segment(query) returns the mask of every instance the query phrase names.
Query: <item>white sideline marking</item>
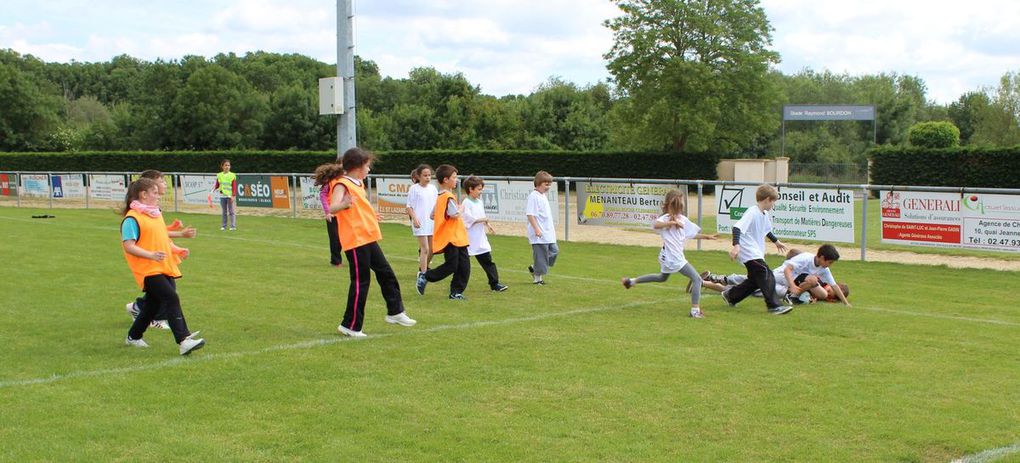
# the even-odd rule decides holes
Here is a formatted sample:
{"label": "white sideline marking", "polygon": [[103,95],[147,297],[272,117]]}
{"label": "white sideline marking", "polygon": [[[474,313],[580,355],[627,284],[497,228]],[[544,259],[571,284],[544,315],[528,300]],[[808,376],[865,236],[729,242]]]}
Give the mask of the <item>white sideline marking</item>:
{"label": "white sideline marking", "polygon": [[996,461],[1003,457],[1016,453],[1020,453],[1020,443],[989,450],[987,450],[977,454],[966,456],[951,461],[951,463],[983,463]]}
{"label": "white sideline marking", "polygon": [[860,308],[864,310],[897,314],[954,320],[993,324],[1007,326],[1020,326],[1020,323],[994,319],[990,319],[967,317],[948,315],[929,313],[906,311],[873,307],[860,307],[854,306],[854,308]]}
{"label": "white sideline marking", "polygon": [[[207,355],[198,354],[198,356],[187,359],[179,357],[158,362],[135,366],[81,371],[36,378],[0,382],[0,389],[43,384],[50,384],[65,380],[81,378],[126,374],[177,366],[183,364],[190,364],[246,357],[282,351],[314,348],[344,342],[352,342],[356,340],[338,334],[336,337],[310,340],[296,343],[279,345],[249,351],[218,353]],[[432,333],[453,330],[461,330],[518,323],[524,323],[552,318],[618,310],[647,305],[664,303],[669,300],[659,300],[655,301],[637,302],[616,306],[606,306],[597,308],[577,309],[569,311],[543,314],[526,317],[498,320],[479,321],[456,325],[439,325],[428,328],[418,329],[410,328],[400,334],[390,333],[372,335],[356,341],[367,341],[408,335]]]}

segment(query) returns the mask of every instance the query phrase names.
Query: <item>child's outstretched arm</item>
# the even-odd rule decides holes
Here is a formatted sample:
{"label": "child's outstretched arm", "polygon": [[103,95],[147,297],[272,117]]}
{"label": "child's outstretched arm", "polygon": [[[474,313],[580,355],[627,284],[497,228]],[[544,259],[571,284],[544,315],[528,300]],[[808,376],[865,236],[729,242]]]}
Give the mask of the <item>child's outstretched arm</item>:
{"label": "child's outstretched arm", "polygon": [[129,254],[138,257],[157,261],[161,261],[167,256],[163,251],[150,252],[138,246],[136,240],[123,240],[122,245],[123,249]]}
{"label": "child's outstretched arm", "polygon": [[846,298],[846,297],[842,291],[841,287],[837,284],[832,286],[834,292],[844,305],[848,307],[853,307]]}
{"label": "child's outstretched arm", "polygon": [[692,238],[695,239],[716,240],[718,237],[718,233],[709,235],[698,233]]}

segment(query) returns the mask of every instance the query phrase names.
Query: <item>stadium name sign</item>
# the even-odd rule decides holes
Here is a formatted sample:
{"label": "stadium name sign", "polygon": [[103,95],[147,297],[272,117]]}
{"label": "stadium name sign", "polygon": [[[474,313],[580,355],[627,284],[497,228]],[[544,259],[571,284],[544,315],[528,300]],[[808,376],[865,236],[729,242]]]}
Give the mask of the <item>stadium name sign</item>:
{"label": "stadium name sign", "polygon": [[866,121],[875,119],[875,107],[862,105],[785,105],[783,108],[783,120],[800,120],[815,121],[838,120],[853,120]]}

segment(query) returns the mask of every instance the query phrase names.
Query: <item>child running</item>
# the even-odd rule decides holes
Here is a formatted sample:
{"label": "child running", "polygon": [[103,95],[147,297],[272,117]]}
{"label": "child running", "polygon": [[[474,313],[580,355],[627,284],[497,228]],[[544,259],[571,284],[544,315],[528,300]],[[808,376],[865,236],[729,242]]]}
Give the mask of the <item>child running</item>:
{"label": "child running", "polygon": [[417,322],[407,316],[404,309],[397,279],[377,242],[383,238],[378,222],[379,217],[373,209],[365,191],[364,180],[368,175],[374,156],[371,152],[355,147],[343,153],[342,166],[346,174],[329,182],[331,191],[329,211],[334,214],[339,226],[338,233],[341,245],[349,263],[350,283],[346,307],[343,319],[337,329],[341,334],[356,338],[366,337],[362,330],[365,305],[370,285],[370,271],[374,272],[387,306],[386,322],[403,326],[413,326]]}
{"label": "child running", "polygon": [[554,266],[559,252],[556,236],[555,226],[547,193],[552,187],[553,178],[548,172],[540,171],[535,174],[534,182],[535,188],[529,195],[526,205],[525,213],[527,218],[527,235],[533,251],[533,264],[527,268],[532,275],[534,285],[545,285],[544,277],[548,272],[550,267]]}
{"label": "child running", "polygon": [[409,189],[407,201],[407,213],[411,222],[413,235],[417,238],[419,246],[419,272],[427,272],[432,256],[432,246],[434,227],[434,222],[432,218],[432,213],[438,198],[438,192],[435,186],[431,184],[433,173],[431,166],[427,164],[422,164],[412,171],[411,176],[414,183]]}
{"label": "child running", "polygon": [[329,242],[330,252],[330,264],[335,267],[339,267],[343,263],[341,248],[338,233],[338,223],[334,215],[329,212],[329,203],[331,182],[335,179],[343,175],[343,169],[341,164],[333,163],[326,163],[317,167],[313,175],[314,181],[314,185],[320,187],[320,201],[324,213]]}
{"label": "child running", "polygon": [[488,283],[492,291],[501,292],[508,290],[508,286],[500,283],[496,264],[492,261],[491,246],[487,238],[487,232],[494,232],[485,213],[485,206],[481,199],[481,194],[484,188],[484,181],[479,177],[471,175],[463,183],[463,189],[469,197],[464,201],[463,220],[467,230],[469,244],[468,249],[468,256],[474,256],[487,275]]}
{"label": "child running", "polygon": [[181,277],[177,257],[184,259],[190,254],[186,248],[179,248],[171,242],[159,208],[160,196],[157,182],[146,178],[141,178],[130,184],[125,199],[125,203],[120,212],[124,217],[121,223],[122,245],[124,255],[138,285],[146,294],[146,303],[142,306],[129,331],[125,341],[127,345],[137,347],[149,347],[142,337],[157,313],[165,314],[181,355],[187,355],[205,345],[204,339],[196,338],[198,332],[189,332],[181,307],[175,280]]}
{"label": "child running", "polygon": [[765,184],[758,187],[755,196],[757,203],[746,210],[741,218],[732,228],[732,247],[729,253],[731,260],[736,259],[743,263],[747,271],[747,280],[720,293],[724,301],[732,307],[756,291],[760,290],[769,313],[779,315],[786,314],[794,308],[790,305],[781,305],[776,296],[775,285],[775,276],[765,261],[764,239],[768,237],[782,254],[787,248],[772,232],[772,222],[768,212],[773,209],[778,197],[778,191],[770,185]]}
{"label": "child running", "polygon": [[469,241],[462,217],[464,205],[459,204],[453,191],[457,183],[457,169],[450,165],[441,165],[436,170],[436,175],[441,191],[433,208],[434,232],[432,253],[444,252],[444,263],[437,268],[419,272],[416,283],[416,289],[419,295],[424,295],[427,282],[437,282],[451,275],[449,300],[465,300],[464,292],[469,281],[471,268],[468,252]]}
{"label": "child running", "polygon": [[[175,219],[167,228],[169,238],[194,238],[197,234],[197,230],[192,227],[185,227],[179,219]],[[164,175],[161,171],[149,169],[142,172],[139,177],[150,179],[155,181],[159,190],[159,194],[161,198],[166,194],[167,187]],[[134,301],[126,304],[125,309],[132,318],[136,318],[141,308],[145,303],[145,295],[144,293]],[[154,320],[150,323],[150,328],[154,328],[171,330],[164,314],[154,314]]]}
{"label": "child running", "polygon": [[704,314],[700,307],[701,277],[692,265],[685,259],[684,248],[687,239],[703,239],[714,240],[718,236],[700,234],[700,228],[685,216],[685,208],[684,193],[677,189],[673,189],[666,193],[662,206],[663,214],[653,222],[652,228],[658,231],[662,238],[663,245],[659,254],[660,274],[650,274],[632,278],[622,278],[622,284],[627,290],[637,284],[653,282],[666,282],[672,273],[680,273],[687,277],[690,281],[691,304],[690,317],[697,318],[703,318]]}

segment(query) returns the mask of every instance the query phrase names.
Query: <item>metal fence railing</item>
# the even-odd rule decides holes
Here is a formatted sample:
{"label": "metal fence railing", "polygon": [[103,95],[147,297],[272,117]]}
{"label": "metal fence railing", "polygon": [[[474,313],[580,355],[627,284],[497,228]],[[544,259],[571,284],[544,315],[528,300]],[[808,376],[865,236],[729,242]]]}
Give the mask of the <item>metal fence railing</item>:
{"label": "metal fence railing", "polygon": [[[838,231],[843,241],[852,243],[859,238],[861,259],[866,260],[869,219],[867,200],[861,201],[860,214],[855,213],[854,202],[882,193],[882,219],[898,225],[881,230],[908,244],[914,239],[921,244],[930,239],[945,239],[944,247],[950,247],[957,238],[959,246],[979,249],[1020,251],[1020,189],[964,188],[890,185],[807,183],[776,183],[784,209],[777,208],[774,214],[778,229],[800,230],[816,228],[820,232],[804,239],[826,242],[825,233]],[[588,220],[589,208],[598,209],[598,218],[605,222],[612,207],[620,206],[622,223],[645,224],[658,207],[656,199],[668,187],[688,189],[687,207],[693,199],[697,205],[696,223],[701,227],[706,217],[715,215],[720,232],[724,227],[723,222],[736,219],[744,208],[733,204],[754,204],[746,196],[759,182],[710,181],[704,180],[558,177],[556,195],[563,195],[561,212],[557,216],[563,222],[564,240],[570,240],[570,227],[598,223],[600,220]],[[122,201],[127,184],[136,172],[0,172],[0,204],[18,207],[108,207]],[[321,208],[309,175],[297,173],[237,174],[246,181],[238,200],[239,212],[249,208],[264,208],[293,217],[308,216]],[[214,174],[165,173],[171,199],[162,207],[178,212],[209,212],[204,207]],[[398,206],[390,209],[391,214],[399,214],[400,185],[411,185],[407,175],[372,174],[366,184],[370,196],[377,207],[396,197]],[[533,182],[533,177],[485,176],[486,184],[503,189],[506,196],[520,199],[520,190],[529,191],[521,182]],[[708,215],[703,207],[707,190],[714,190],[715,211]],[[826,219],[826,214],[838,214],[844,218]],[[525,222],[523,214],[508,220]],[[380,185],[392,191],[379,191]]]}

